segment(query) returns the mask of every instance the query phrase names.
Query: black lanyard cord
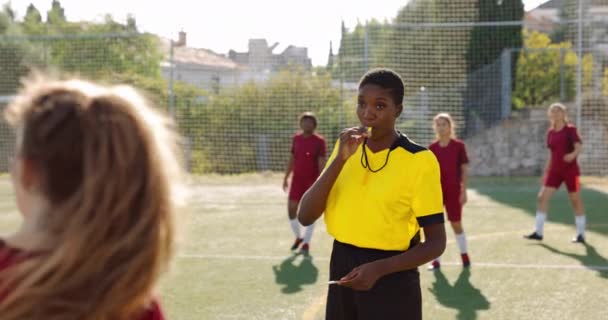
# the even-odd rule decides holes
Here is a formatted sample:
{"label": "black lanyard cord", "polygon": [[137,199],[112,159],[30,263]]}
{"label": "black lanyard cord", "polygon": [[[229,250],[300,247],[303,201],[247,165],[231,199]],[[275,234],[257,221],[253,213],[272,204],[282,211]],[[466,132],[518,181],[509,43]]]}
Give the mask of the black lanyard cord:
{"label": "black lanyard cord", "polygon": [[370,164],[369,163],[366,151],[366,147],[367,139],[365,139],[362,146],[362,150],[361,163],[362,167],[368,169],[370,172],[375,173],[385,168],[388,163],[390,154],[392,150],[391,148],[387,153],[386,159],[384,164],[379,168],[375,170],[371,168]]}

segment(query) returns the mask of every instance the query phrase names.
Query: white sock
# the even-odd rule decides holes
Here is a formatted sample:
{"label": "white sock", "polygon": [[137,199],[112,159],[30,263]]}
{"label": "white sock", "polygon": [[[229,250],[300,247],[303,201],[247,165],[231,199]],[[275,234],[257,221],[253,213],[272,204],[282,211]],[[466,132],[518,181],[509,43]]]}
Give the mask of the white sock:
{"label": "white sock", "polygon": [[547,214],[539,211],[537,211],[536,214],[536,233],[541,236],[543,235],[544,224],[547,216]]}
{"label": "white sock", "polygon": [[296,219],[290,219],[290,224],[294,234],[296,238],[300,239],[301,238],[300,225],[299,221]]}
{"label": "white sock", "polygon": [[307,244],[311,244],[310,243],[313,233],[315,225],[314,223],[306,227],[303,243]]}
{"label": "white sock", "polygon": [[460,250],[461,254],[467,253],[467,243],[465,233],[463,232],[464,233],[456,234],[455,236],[458,246]]}
{"label": "white sock", "polygon": [[575,222],[576,226],[577,234],[578,235],[584,236],[585,230],[586,220],[586,216],[584,215],[580,216],[575,216]]}

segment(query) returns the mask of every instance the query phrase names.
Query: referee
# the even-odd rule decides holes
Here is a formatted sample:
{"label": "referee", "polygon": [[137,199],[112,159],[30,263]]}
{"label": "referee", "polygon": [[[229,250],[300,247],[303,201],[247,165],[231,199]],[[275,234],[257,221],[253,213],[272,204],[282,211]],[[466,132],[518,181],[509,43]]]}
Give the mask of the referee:
{"label": "referee", "polygon": [[[298,218],[303,225],[310,225],[325,212],[325,222],[329,233],[335,238],[330,263],[330,280],[339,281],[329,287],[326,310],[326,319],[422,319],[422,308],[420,282],[417,267],[426,263],[437,257],[445,250],[446,241],[439,165],[433,153],[412,141],[395,129],[395,123],[403,109],[404,86],[400,76],[390,69],[374,69],[364,75],[359,84],[357,115],[363,127],[343,129],[323,173],[302,198],[298,212]],[[425,242],[420,241],[420,228],[424,228]]]}

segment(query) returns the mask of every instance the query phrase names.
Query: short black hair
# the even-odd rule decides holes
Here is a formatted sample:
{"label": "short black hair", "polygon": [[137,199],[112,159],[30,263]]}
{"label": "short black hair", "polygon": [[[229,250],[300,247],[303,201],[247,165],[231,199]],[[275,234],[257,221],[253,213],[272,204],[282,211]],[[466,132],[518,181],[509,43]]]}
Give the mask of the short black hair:
{"label": "short black hair", "polygon": [[398,105],[402,105],[403,101],[404,93],[404,85],[401,76],[396,72],[390,69],[386,68],[380,68],[369,70],[361,79],[358,88],[360,89],[364,86],[368,84],[374,84],[386,89],[390,90],[392,94],[394,102]]}
{"label": "short black hair", "polygon": [[299,118],[299,122],[303,122],[301,121],[305,119],[310,119],[313,121],[315,129],[317,126],[317,120],[315,114],[311,112],[305,112],[301,114]]}

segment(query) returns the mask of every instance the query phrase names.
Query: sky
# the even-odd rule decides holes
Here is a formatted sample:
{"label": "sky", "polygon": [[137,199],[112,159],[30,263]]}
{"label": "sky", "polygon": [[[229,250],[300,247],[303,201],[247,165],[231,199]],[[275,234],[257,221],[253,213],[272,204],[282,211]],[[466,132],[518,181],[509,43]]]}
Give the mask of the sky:
{"label": "sky", "polygon": [[[328,57],[330,40],[334,42],[334,50],[338,48],[340,37],[340,26],[343,19],[348,29],[354,27],[358,21],[364,22],[373,18],[381,20],[394,18],[399,9],[407,4],[407,0],[381,0],[377,1],[351,0],[207,0],[200,1],[186,0],[157,1],[151,0],[107,0],[99,1],[77,0],[60,0],[69,21],[103,21],[105,15],[110,14],[118,21],[125,21],[128,14],[134,15],[141,31],[154,33],[166,38],[177,38],[177,33],[182,30],[188,32],[188,46],[210,49],[218,53],[225,54],[231,49],[239,51],[246,51],[249,38],[266,38],[270,44],[280,43],[275,52],[279,53],[289,45],[306,47],[314,65],[325,65]],[[10,0],[19,17],[23,16],[29,3],[33,3],[44,16],[51,5],[52,0]],[[526,10],[531,9],[548,0],[524,0]],[[0,0],[5,4],[8,0]]]}

